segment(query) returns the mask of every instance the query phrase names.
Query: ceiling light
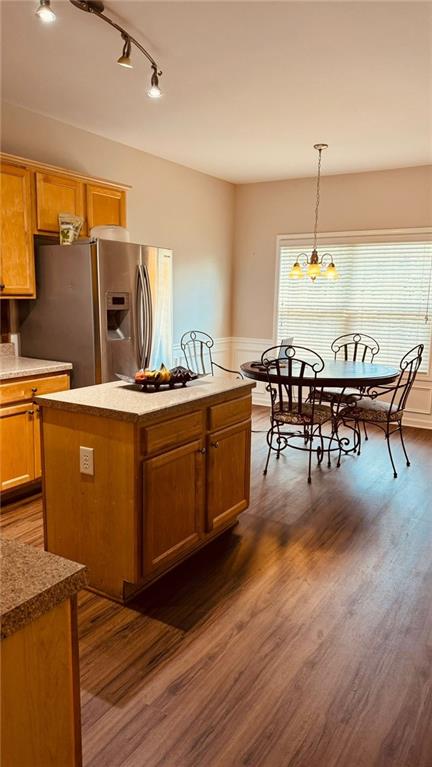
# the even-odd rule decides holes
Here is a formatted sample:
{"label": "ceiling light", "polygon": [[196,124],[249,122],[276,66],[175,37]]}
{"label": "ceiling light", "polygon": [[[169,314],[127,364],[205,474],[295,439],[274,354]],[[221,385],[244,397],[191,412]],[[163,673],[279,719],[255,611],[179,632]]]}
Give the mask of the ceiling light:
{"label": "ceiling light", "polygon": [[131,50],[131,41],[129,37],[125,37],[124,40],[125,40],[121,57],[117,61],[118,64],[126,68],[134,68],[130,58]]}
{"label": "ceiling light", "polygon": [[[300,257],[306,269],[306,274],[314,282],[318,277],[323,276],[330,280],[337,280],[339,276],[330,253],[325,253],[321,256],[318,255],[317,248],[317,240],[318,220],[320,197],[321,156],[323,150],[329,147],[327,144],[322,143],[313,145],[319,154],[318,163],[315,210],[315,217],[313,241],[313,248],[310,256],[304,253],[299,254],[289,274],[290,279],[298,279],[303,276],[300,263]],[[321,266],[325,266],[327,262],[327,267],[325,271],[321,271]]]}
{"label": "ceiling light", "polygon": [[35,12],[38,17],[42,22],[47,23],[51,23],[56,20],[56,16],[50,6],[50,0],[40,0],[39,5]]}
{"label": "ceiling light", "polygon": [[155,64],[152,64],[152,69],[153,71],[151,79],[151,86],[147,93],[150,98],[156,99],[160,98],[162,95],[161,91],[159,87],[159,77],[157,76],[162,73],[157,71],[157,68]]}
{"label": "ceiling light", "polygon": [[[117,61],[118,64],[127,68],[133,68],[131,60],[131,48],[133,44],[146,58],[150,64],[152,69],[152,73],[150,87],[147,92],[149,97],[153,99],[157,99],[161,97],[162,93],[159,86],[159,78],[162,73],[152,55],[133,37],[119,24],[104,13],[104,4],[102,0],[69,0],[73,5],[79,9],[104,21],[119,32],[124,42],[122,54]],[[35,12],[43,22],[51,22],[55,20],[55,15],[50,6],[50,0],[39,0],[39,6]]]}

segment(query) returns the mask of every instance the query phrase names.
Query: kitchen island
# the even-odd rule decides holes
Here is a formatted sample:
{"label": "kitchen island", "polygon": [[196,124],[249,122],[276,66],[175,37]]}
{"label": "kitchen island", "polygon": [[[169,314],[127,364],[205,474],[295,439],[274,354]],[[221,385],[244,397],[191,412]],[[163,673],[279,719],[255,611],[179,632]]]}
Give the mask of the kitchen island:
{"label": "kitchen island", "polygon": [[248,507],[250,479],[251,389],[256,385],[252,381],[205,377],[183,388],[146,393],[121,381],[37,397],[41,412],[44,478],[44,513],[45,549],[88,565],[88,585],[99,593],[123,603],[174,566],[236,523],[238,515]]}

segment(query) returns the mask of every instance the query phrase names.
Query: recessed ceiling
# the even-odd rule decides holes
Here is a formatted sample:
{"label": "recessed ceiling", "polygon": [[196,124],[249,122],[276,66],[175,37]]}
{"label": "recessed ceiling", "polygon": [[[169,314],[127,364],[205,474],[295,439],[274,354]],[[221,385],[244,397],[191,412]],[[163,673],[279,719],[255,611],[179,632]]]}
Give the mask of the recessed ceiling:
{"label": "recessed ceiling", "polygon": [[135,52],[133,71],[116,65],[122,46],[119,34],[89,14],[81,12],[65,0],[51,0],[58,19],[54,25],[42,25],[34,15],[35,2],[5,0],[1,3],[2,15],[3,99],[109,138],[233,182],[247,182],[313,175],[317,158],[311,145],[321,140],[331,145],[324,159],[325,173],[341,173],[425,164],[432,161],[432,3],[417,2],[138,2],[108,0],[106,9],[133,33],[160,63],[164,73],[161,82],[165,97],[154,103],[145,96],[151,72],[144,58]]}

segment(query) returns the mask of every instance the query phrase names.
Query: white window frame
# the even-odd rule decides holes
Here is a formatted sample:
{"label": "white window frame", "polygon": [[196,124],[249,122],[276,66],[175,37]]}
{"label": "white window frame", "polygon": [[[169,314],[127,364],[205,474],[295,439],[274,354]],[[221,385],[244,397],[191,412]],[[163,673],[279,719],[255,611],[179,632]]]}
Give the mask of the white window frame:
{"label": "white window frame", "polygon": [[[391,229],[324,232],[319,234],[317,247],[318,253],[322,252],[322,246],[336,244],[338,240],[352,240],[376,242],[382,241],[387,242],[391,241],[400,242],[404,240],[413,241],[409,238],[432,240],[432,227],[419,227],[417,228]],[[279,300],[280,260],[281,242],[289,242],[291,246],[298,244],[300,252],[309,250],[313,244],[313,232],[303,233],[280,234],[276,236],[275,281],[275,286],[273,312],[273,343],[277,344],[277,316]],[[426,383],[432,382],[432,340],[428,371],[417,375],[417,380]]]}

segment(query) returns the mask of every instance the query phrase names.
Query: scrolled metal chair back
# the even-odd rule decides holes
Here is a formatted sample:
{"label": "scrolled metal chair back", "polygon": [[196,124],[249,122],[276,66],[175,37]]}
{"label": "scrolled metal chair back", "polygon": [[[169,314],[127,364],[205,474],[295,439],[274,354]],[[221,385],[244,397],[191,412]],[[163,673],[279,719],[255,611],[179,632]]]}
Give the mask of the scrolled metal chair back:
{"label": "scrolled metal chair back", "polygon": [[[268,349],[261,355],[261,364],[266,369],[267,377],[267,390],[271,394],[272,414],[276,409],[285,410],[301,414],[303,406],[312,389],[315,389],[315,381],[318,374],[324,369],[325,363],[319,354],[310,349],[304,347],[279,345]],[[317,398],[312,397],[313,406]]]}
{"label": "scrolled metal chair back", "polygon": [[214,339],[204,332],[195,330],[184,333],[180,341],[180,345],[184,355],[187,367],[198,375],[213,375],[213,366],[212,349],[214,345]]}
{"label": "scrolled metal chair back", "polygon": [[377,341],[369,335],[357,333],[341,335],[332,342],[331,347],[334,354],[334,358],[337,359],[339,355],[344,357],[344,361],[373,362],[374,357],[378,354],[380,347]]}
{"label": "scrolled metal chair back", "polygon": [[401,360],[400,365],[400,374],[396,384],[393,388],[393,393],[390,405],[390,410],[403,411],[406,406],[407,400],[415,380],[416,376],[421,364],[424,348],[424,344],[419,344],[406,353]]}

